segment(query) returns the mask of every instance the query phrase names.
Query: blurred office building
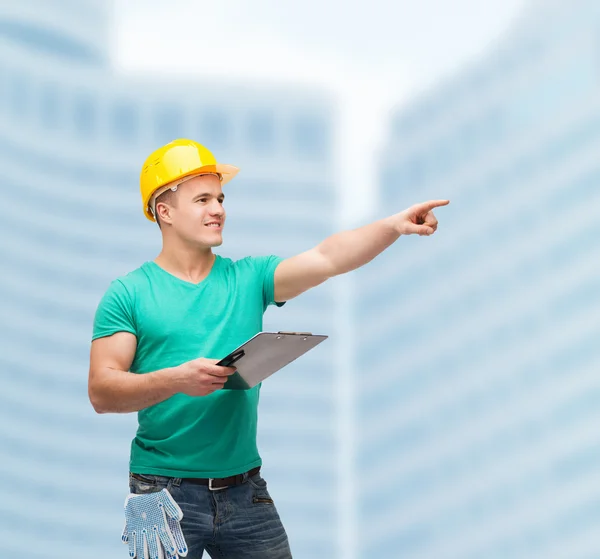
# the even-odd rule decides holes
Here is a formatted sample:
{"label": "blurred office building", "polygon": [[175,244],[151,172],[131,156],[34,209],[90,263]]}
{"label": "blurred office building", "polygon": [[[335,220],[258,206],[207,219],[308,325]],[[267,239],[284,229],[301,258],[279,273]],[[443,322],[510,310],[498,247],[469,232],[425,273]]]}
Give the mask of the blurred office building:
{"label": "blurred office building", "polygon": [[[94,310],[111,280],[154,258],[161,248],[159,228],[143,216],[138,183],[142,162],[152,150],[178,137],[191,137],[210,148],[219,161],[238,165],[242,172],[226,187],[228,218],[223,245],[214,251],[233,260],[250,255],[276,254],[286,257],[307,250],[333,232],[336,207],[333,167],[334,104],[324,93],[291,87],[168,77],[159,73],[142,77],[120,75],[111,66],[112,8],[106,0],[32,0],[4,3],[0,9],[0,154],[4,206],[0,252],[4,272],[0,278],[0,303],[5,319],[0,326],[2,383],[0,398],[0,533],[2,557],[22,555],[35,559],[127,556],[127,549],[120,541],[123,526],[130,442],[135,434],[135,414],[96,416],[88,400],[87,387],[89,348]],[[260,444],[266,477],[288,532],[296,558],[336,557],[336,439],[334,369],[335,341],[325,343],[262,387],[259,417]],[[336,332],[336,301],[331,286],[324,285],[279,309],[268,309],[264,329]]]}
{"label": "blurred office building", "polygon": [[357,449],[358,557],[384,559],[577,558],[597,557],[600,520],[600,389],[598,340],[600,331],[599,237],[595,217],[600,205],[600,64],[598,36],[600,5],[594,1],[541,1],[532,3],[492,50],[461,73],[439,82],[394,114],[381,160],[380,216],[385,216],[425,199],[450,199],[451,205],[435,211],[441,225],[434,237],[401,237],[398,246],[358,272],[355,337],[358,347],[356,400]]}

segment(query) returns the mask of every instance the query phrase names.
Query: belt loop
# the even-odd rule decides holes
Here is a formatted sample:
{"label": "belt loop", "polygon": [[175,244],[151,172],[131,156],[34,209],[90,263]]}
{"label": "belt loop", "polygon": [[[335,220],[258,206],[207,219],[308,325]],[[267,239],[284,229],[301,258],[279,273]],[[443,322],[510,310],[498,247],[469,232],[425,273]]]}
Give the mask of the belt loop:
{"label": "belt loop", "polygon": [[172,481],[172,485],[176,487],[178,487],[180,486],[182,482],[182,478],[173,478]]}

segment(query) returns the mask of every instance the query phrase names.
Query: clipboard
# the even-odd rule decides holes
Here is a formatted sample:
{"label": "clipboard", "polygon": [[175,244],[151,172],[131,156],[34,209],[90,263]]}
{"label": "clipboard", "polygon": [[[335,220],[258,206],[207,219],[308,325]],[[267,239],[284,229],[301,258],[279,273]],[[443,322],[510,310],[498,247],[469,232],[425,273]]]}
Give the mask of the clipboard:
{"label": "clipboard", "polygon": [[228,379],[222,389],[237,390],[246,390],[252,388],[276,372],[318,345],[329,337],[326,335],[318,335],[307,332],[260,332],[215,364],[221,366],[234,366],[238,369]]}

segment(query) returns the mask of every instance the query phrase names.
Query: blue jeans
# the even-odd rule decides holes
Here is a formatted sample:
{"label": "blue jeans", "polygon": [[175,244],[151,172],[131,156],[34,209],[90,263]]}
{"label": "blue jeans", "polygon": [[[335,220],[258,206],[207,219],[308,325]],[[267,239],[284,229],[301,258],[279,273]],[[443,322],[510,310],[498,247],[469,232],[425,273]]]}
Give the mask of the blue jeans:
{"label": "blue jeans", "polygon": [[212,491],[206,486],[188,482],[184,479],[152,475],[130,474],[129,478],[130,492],[136,494],[151,493],[166,488],[183,511],[181,526],[189,551],[186,559],[200,559],[205,549],[212,559],[292,559],[287,535],[274,503],[268,492],[266,482],[261,476],[259,472],[240,485],[219,490]]}

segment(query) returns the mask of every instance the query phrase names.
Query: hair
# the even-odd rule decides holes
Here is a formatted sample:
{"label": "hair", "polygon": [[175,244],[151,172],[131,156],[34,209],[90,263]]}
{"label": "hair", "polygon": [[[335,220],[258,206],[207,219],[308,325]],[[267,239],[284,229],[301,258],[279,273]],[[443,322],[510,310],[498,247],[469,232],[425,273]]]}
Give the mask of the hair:
{"label": "hair", "polygon": [[156,208],[159,202],[167,204],[172,206],[175,205],[176,196],[177,192],[170,189],[168,189],[157,197],[154,204],[155,212],[155,219],[160,229],[161,227],[160,219],[158,213],[156,212]]}

